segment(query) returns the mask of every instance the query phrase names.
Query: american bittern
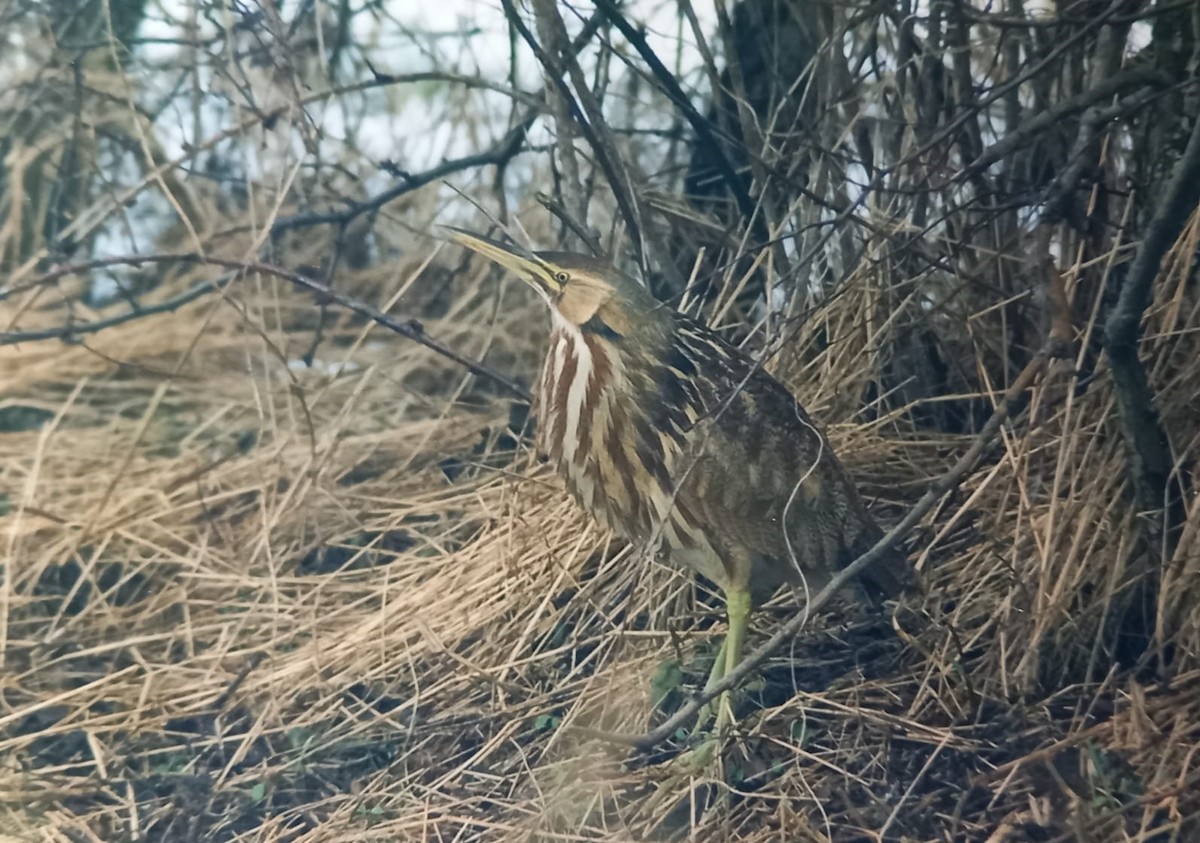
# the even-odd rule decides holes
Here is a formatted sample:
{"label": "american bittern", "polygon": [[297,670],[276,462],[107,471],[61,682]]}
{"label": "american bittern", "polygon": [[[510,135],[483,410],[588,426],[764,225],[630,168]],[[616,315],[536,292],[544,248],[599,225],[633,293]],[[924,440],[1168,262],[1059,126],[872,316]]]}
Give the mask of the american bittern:
{"label": "american bittern", "polygon": [[[749,612],[785,583],[815,593],[832,575],[883,536],[826,440],[788,389],[742,352],[705,327],[657,301],[641,284],[601,260],[565,252],[531,252],[455,228],[454,240],[510,270],[537,291],[550,307],[553,328],[535,396],[538,447],[555,462],[578,503],[602,524],[635,543],[661,540],[672,560],[686,564],[718,585],[725,592],[729,629],[709,679],[709,687],[740,662]],[[871,603],[898,595],[913,583],[913,570],[901,554],[894,553],[866,570],[857,583],[859,593]],[[718,707],[718,732],[726,718],[728,699]]]}

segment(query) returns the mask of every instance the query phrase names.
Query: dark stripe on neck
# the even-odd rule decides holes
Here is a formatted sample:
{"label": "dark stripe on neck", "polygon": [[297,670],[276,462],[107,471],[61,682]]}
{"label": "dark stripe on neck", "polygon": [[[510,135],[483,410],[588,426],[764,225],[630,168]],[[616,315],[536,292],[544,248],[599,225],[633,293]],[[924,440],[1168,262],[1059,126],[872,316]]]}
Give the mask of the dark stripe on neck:
{"label": "dark stripe on neck", "polygon": [[595,334],[610,341],[617,341],[621,339],[621,335],[610,327],[595,314],[591,318],[581,325],[581,330],[587,333]]}

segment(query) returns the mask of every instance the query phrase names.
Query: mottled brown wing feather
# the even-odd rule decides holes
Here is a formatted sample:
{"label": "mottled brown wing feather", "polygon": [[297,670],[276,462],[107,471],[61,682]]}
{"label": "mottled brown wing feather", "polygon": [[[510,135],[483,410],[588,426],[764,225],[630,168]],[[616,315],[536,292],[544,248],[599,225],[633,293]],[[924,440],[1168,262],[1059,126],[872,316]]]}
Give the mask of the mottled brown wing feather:
{"label": "mottled brown wing feather", "polygon": [[[700,326],[683,324],[678,338],[691,353],[706,355],[697,367],[702,419],[689,433],[685,463],[693,466],[680,485],[678,501],[705,521],[713,546],[736,557],[740,551],[749,551],[749,586],[760,600],[782,584],[806,582],[810,590],[818,590],[834,573],[872,545],[882,535],[831,448],[791,393],[741,352]],[[872,566],[862,578],[864,597],[874,604],[882,597],[895,597],[909,586],[910,566],[900,553],[894,553]]]}

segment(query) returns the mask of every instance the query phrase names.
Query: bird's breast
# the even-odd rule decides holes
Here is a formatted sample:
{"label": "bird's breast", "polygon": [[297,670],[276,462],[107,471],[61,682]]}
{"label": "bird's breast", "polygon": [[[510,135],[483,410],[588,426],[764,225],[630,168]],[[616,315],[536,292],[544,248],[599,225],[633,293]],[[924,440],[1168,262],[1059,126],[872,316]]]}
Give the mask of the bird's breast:
{"label": "bird's breast", "polygon": [[619,356],[607,341],[561,324],[552,333],[537,392],[538,447],[557,467],[571,493],[590,515],[623,535],[635,538],[639,532],[638,462],[630,444],[632,417],[622,398],[625,374]]}
{"label": "bird's breast", "polygon": [[[538,447],[558,468],[568,488],[584,510],[603,525],[634,541],[661,539],[676,550],[692,548],[706,556],[712,556],[698,518],[681,505],[673,479],[683,448],[684,438],[678,430],[660,429],[654,409],[664,400],[662,395],[646,394],[646,385],[638,383],[617,349],[604,338],[559,325],[552,334],[537,391]],[[684,417],[694,421],[694,412]]]}

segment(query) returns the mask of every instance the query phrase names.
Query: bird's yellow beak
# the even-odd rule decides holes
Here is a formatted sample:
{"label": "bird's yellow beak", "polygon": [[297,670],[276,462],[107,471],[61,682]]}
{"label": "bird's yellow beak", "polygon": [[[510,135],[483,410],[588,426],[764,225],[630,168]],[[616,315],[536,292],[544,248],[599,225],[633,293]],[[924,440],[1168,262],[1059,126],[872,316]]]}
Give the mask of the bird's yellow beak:
{"label": "bird's yellow beak", "polygon": [[444,226],[450,233],[451,239],[463,246],[487,258],[508,270],[539,291],[549,295],[554,295],[561,291],[561,284],[555,279],[555,270],[535,254],[517,245],[507,245],[487,237],[453,226]]}

